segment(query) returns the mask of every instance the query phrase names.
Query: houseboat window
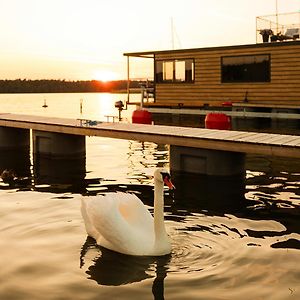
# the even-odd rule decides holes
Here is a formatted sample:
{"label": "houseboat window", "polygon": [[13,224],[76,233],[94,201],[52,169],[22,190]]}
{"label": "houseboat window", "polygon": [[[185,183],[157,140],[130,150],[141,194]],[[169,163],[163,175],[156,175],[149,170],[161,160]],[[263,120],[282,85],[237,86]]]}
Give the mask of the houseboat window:
{"label": "houseboat window", "polygon": [[175,81],[184,82],[185,80],[185,61],[176,61],[175,64]]}
{"label": "houseboat window", "polygon": [[194,81],[194,60],[192,59],[186,59],[184,60],[157,60],[156,63],[156,82],[159,83],[190,83]]}
{"label": "houseboat window", "polygon": [[243,82],[270,82],[270,55],[246,55],[244,56],[222,57],[221,61],[222,83]]}
{"label": "houseboat window", "polygon": [[163,64],[163,80],[167,81],[171,81],[173,80],[173,76],[174,68],[173,63],[172,61],[168,61]]}

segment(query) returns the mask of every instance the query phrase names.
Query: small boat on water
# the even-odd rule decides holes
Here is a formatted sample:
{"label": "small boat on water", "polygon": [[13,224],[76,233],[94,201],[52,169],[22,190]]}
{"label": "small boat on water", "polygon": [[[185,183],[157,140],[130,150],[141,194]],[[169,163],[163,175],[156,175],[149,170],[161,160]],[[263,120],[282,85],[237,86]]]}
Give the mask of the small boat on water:
{"label": "small boat on water", "polygon": [[46,99],[44,99],[44,103],[42,107],[47,108],[48,106],[46,102]]}

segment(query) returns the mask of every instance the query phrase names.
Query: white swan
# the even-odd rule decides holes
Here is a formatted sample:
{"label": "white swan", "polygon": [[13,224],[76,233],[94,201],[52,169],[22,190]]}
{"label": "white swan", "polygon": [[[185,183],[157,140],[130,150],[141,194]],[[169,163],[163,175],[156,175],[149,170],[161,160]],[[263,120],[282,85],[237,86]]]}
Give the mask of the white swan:
{"label": "white swan", "polygon": [[171,244],[164,225],[164,210],[163,189],[165,182],[170,189],[174,187],[170,180],[170,176],[165,169],[159,168],[154,172],[154,218],[139,198],[133,194],[119,192],[89,197],[82,197],[81,211],[85,224],[87,234],[96,240],[97,244],[114,251],[129,255],[150,256],[157,256],[169,254],[171,251]]}

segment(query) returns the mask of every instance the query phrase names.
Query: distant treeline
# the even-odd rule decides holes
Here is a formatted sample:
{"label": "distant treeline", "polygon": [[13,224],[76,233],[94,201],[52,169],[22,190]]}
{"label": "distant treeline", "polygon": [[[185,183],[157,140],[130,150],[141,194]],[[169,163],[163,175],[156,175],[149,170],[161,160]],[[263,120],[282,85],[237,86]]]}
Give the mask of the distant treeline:
{"label": "distant treeline", "polygon": [[[95,80],[87,81],[77,81],[55,80],[36,80],[18,79],[16,80],[0,80],[0,93],[51,93],[84,92],[122,92],[126,91],[127,87],[127,80],[112,81],[104,82]],[[130,81],[130,88],[138,88],[140,85],[140,81]]]}

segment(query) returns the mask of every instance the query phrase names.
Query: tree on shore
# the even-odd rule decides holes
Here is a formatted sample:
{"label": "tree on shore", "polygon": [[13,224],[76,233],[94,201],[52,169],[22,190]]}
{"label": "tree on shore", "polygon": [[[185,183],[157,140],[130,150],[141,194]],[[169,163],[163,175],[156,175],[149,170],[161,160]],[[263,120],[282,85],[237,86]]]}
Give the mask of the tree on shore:
{"label": "tree on shore", "polygon": [[[51,93],[84,92],[119,92],[127,90],[127,81],[125,80],[112,81],[104,82],[95,80],[85,81],[77,81],[55,80],[48,80],[44,79],[40,80],[17,79],[15,80],[0,80],[0,93]],[[130,87],[134,88],[139,86],[139,81],[130,81]]]}

